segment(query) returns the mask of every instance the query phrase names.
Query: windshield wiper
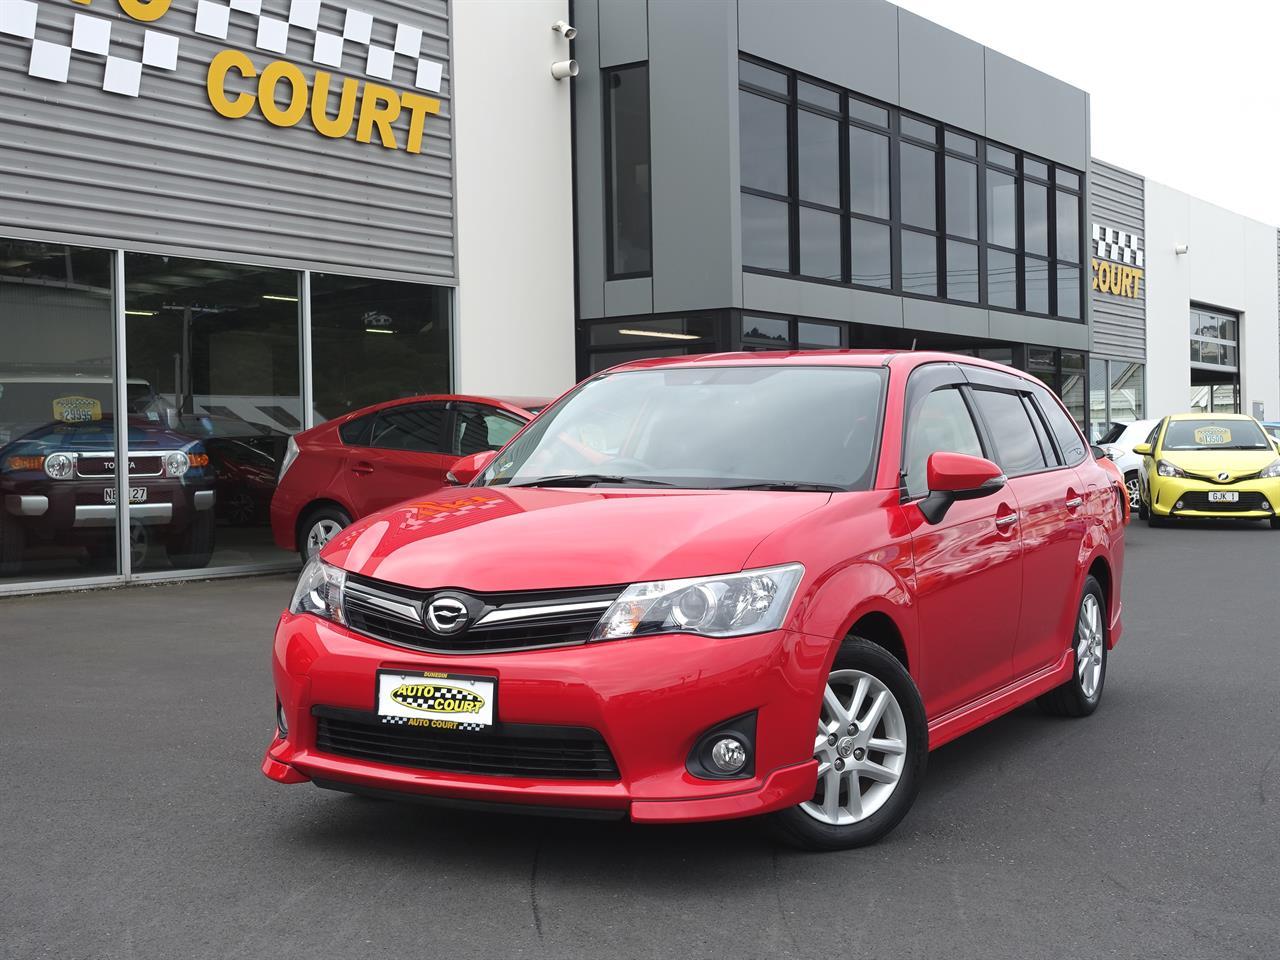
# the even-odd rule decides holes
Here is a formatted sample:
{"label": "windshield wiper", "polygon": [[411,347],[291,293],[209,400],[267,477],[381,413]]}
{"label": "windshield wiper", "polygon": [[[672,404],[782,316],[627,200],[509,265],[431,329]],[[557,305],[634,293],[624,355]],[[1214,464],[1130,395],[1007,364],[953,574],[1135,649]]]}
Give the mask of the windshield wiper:
{"label": "windshield wiper", "polygon": [[569,487],[576,486],[593,486],[599,484],[627,484],[665,486],[675,486],[672,482],[643,477],[631,477],[627,476],[584,473],[541,477],[531,480],[507,484],[512,487],[557,486]]}
{"label": "windshield wiper", "polygon": [[715,489],[734,490],[779,490],[813,492],[846,492],[847,488],[833,484],[798,481],[755,481],[746,483],[729,485]]}

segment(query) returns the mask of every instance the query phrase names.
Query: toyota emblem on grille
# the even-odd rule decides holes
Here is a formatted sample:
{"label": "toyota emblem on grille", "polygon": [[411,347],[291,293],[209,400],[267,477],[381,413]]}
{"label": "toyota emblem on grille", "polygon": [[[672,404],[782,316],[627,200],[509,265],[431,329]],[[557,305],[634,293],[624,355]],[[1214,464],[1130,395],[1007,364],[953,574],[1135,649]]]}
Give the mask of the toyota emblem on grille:
{"label": "toyota emblem on grille", "polygon": [[426,611],[426,619],[432,630],[441,635],[450,635],[461,631],[468,623],[468,608],[459,598],[448,596],[434,598],[428,605]]}
{"label": "toyota emblem on grille", "polygon": [[1229,473],[1224,471],[1217,474],[1217,480],[1224,482],[1229,479]]}

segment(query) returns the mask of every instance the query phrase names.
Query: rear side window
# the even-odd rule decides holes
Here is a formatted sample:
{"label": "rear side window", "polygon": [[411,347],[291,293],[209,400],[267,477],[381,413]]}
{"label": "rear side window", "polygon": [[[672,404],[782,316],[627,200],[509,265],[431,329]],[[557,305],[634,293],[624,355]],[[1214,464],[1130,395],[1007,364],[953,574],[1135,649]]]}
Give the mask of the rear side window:
{"label": "rear side window", "polygon": [[354,446],[368,446],[375,417],[371,414],[345,422],[339,428],[339,434],[343,443]]}
{"label": "rear side window", "polygon": [[371,447],[426,453],[446,453],[445,408],[441,405],[413,405],[385,410],[378,414],[374,425]]}
{"label": "rear side window", "polygon": [[1056,441],[1064,463],[1074,465],[1084,459],[1086,451],[1085,441],[1070,416],[1065,412],[1052,394],[1046,389],[1041,388],[1036,391],[1037,399],[1042,412]]}
{"label": "rear side window", "polygon": [[980,456],[984,455],[977,430],[961,392],[955,387],[945,387],[933,391],[913,410],[907,426],[905,457],[905,482],[908,498],[927,496],[927,462],[930,455],[936,452],[949,452]]}
{"label": "rear side window", "polygon": [[468,403],[459,403],[456,407],[454,434],[454,453],[464,456],[490,450],[500,450],[525,424],[517,418],[491,407]]}
{"label": "rear side window", "polygon": [[1022,399],[1018,394],[977,388],[973,393],[979,409],[988,427],[991,440],[995,447],[996,460],[1007,475],[1014,476],[1045,470],[1048,464],[1031,420]]}

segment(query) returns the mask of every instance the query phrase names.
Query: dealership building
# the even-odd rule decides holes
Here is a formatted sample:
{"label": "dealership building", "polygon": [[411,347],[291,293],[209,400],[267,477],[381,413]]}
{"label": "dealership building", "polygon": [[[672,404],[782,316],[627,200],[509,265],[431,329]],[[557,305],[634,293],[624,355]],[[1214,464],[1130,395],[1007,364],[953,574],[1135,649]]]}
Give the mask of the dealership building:
{"label": "dealership building", "polygon": [[[297,561],[272,545],[266,510],[289,435],[375,401],[427,392],[554,396],[581,377],[632,358],[742,349],[942,348],[1007,362],[1046,380],[1096,436],[1110,423],[1189,409],[1238,410],[1280,420],[1277,231],[1090,158],[1089,94],[886,2],[714,0],[686,4],[647,0],[0,0],[0,593],[280,569]],[[70,486],[35,492],[25,441],[53,436],[84,446]],[[198,442],[210,460],[203,489],[165,493],[147,471],[166,479],[164,453]],[[190,543],[198,521],[209,535],[203,552]]]}

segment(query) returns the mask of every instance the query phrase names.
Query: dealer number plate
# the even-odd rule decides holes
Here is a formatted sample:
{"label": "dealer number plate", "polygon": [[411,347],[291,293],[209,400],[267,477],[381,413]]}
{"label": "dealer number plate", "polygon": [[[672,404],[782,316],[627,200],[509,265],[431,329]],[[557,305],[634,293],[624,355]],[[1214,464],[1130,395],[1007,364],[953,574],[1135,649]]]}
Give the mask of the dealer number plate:
{"label": "dealer number plate", "polygon": [[[146,503],[148,496],[148,489],[145,487],[131,487],[129,493],[129,502],[132,504],[137,504]],[[103,488],[104,502],[114,504],[117,500],[117,492],[115,486]]]}
{"label": "dealer number plate", "polygon": [[377,712],[383,722],[443,730],[473,731],[493,726],[497,682],[491,678],[431,672],[409,672],[379,671],[377,677]]}
{"label": "dealer number plate", "polygon": [[1208,496],[1209,502],[1228,503],[1235,503],[1239,501],[1239,496],[1238,492],[1232,491],[1209,491]]}

